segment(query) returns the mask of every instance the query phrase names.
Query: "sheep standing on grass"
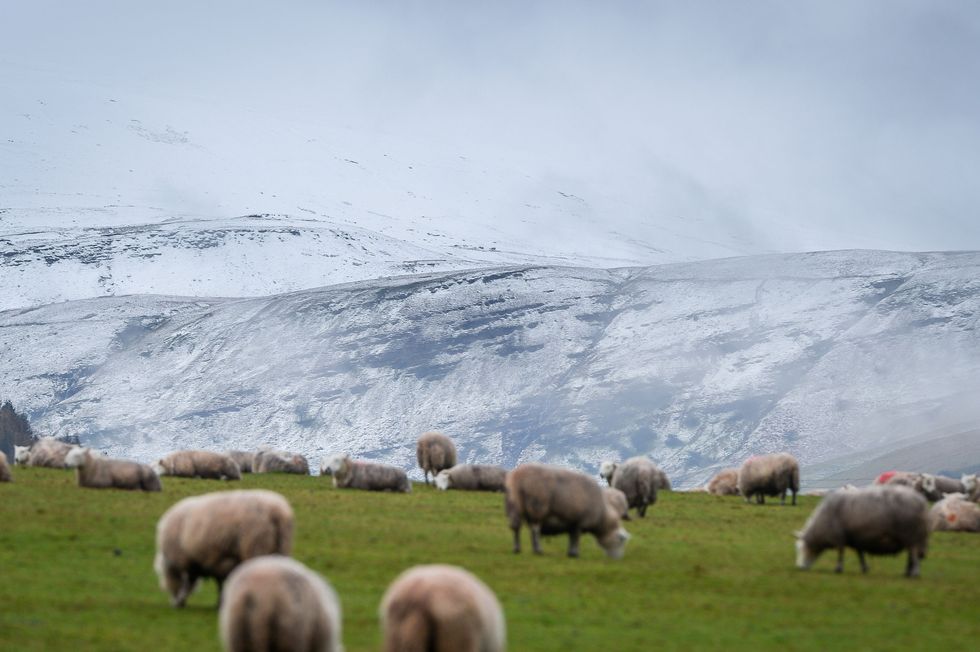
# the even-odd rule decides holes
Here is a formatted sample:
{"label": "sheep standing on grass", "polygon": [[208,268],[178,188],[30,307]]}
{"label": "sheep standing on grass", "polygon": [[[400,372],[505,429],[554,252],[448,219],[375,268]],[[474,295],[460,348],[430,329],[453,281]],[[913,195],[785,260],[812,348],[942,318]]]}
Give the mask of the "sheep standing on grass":
{"label": "sheep standing on grass", "polygon": [[351,459],[348,455],[339,454],[324,459],[321,465],[321,474],[332,476],[334,486],[338,488],[348,488],[378,491],[411,492],[411,484],[404,470],[393,466]]}
{"label": "sheep standing on grass", "polygon": [[808,569],[825,549],[838,549],[838,559],[835,572],[842,572],[845,546],[857,550],[863,574],[868,570],[864,554],[896,554],[904,550],[909,551],[905,576],[914,577],[919,575],[921,559],[925,556],[929,534],[928,505],[925,499],[913,490],[903,486],[876,486],[867,488],[832,492],[823,499],[812,514],[801,532],[797,533],[797,567]]}
{"label": "sheep standing on grass", "polygon": [[618,489],[626,495],[629,507],[636,508],[639,517],[645,517],[647,506],[656,503],[658,486],[661,482],[660,470],[646,457],[639,456],[631,458],[615,467],[610,483],[613,488]]}
{"label": "sheep standing on grass", "polygon": [[450,438],[440,432],[427,432],[420,436],[417,443],[417,461],[424,474],[425,483],[429,485],[429,473],[434,477],[439,473],[456,465],[457,455],[456,447]]}
{"label": "sheep standing on grass", "polygon": [[228,450],[225,454],[232,458],[239,466],[240,472],[243,474],[253,474],[254,462],[256,454],[252,452],[237,450]]}
{"label": "sheep standing on grass", "polygon": [[947,495],[930,509],[930,526],[935,531],[953,531],[980,532],[980,505],[968,499],[963,493],[952,493]]}
{"label": "sheep standing on grass", "polygon": [[67,454],[78,447],[51,437],[45,437],[38,440],[29,446],[15,446],[15,463],[35,467],[57,468],[62,469],[66,468],[65,461]]}
{"label": "sheep standing on grass", "polygon": [[4,452],[0,451],[0,482],[11,482],[12,480],[11,472],[8,464],[6,456]]}
{"label": "sheep standing on grass", "polygon": [[738,469],[734,468],[728,468],[720,471],[711,479],[707,486],[708,493],[721,496],[739,495],[738,478]]}
{"label": "sheep standing on grass", "polygon": [[434,481],[437,488],[441,490],[453,489],[458,490],[485,491],[503,491],[506,474],[506,470],[499,466],[491,465],[467,464],[461,464],[439,472]]}
{"label": "sheep standing on grass", "polygon": [[155,569],[162,589],[168,592],[175,607],[182,607],[201,577],[213,577],[217,581],[220,601],[222,584],[234,568],[243,561],[258,556],[272,554],[289,555],[292,546],[294,523],[293,511],[284,497],[274,492],[263,490],[241,490],[217,492],[184,498],[166,511],[157,523]]}
{"label": "sheep standing on grass", "polygon": [[226,480],[241,480],[241,472],[237,463],[229,456],[222,453],[200,450],[183,450],[170,453],[159,460],[153,467],[158,474],[181,477]]}
{"label": "sheep standing on grass", "polygon": [[301,454],[277,450],[266,449],[254,454],[253,473],[287,473],[303,475],[309,475],[309,465],[307,459]]}
{"label": "sheep standing on grass", "polygon": [[569,534],[568,556],[578,557],[580,535],[584,532],[593,534],[599,544],[611,558],[621,558],[629,535],[621,526],[621,518],[606,502],[602,490],[594,479],[580,472],[542,464],[524,464],[507,474],[505,482],[505,507],[509,525],[513,532],[513,551],[520,553],[520,528],[525,521],[530,528],[533,549],[536,554],[541,554],[540,534]]}
{"label": "sheep standing on grass", "polygon": [[66,455],[66,467],[76,469],[78,487],[91,488],[112,488],[148,491],[161,491],[161,483],[159,477],[150,466],[132,461],[106,458],[100,455],[93,455],[90,448],[75,448]]}
{"label": "sheep standing on grass", "polygon": [[341,608],[336,593],[322,577],[297,561],[280,555],[267,555],[251,559],[238,566],[228,577],[219,614],[219,633],[225,652],[249,652],[261,650],[275,650],[279,652],[342,652],[341,637]]}
{"label": "sheep standing on grass", "polygon": [[781,496],[781,504],[785,504],[787,490],[792,492],[792,504],[796,506],[796,499],[800,484],[799,465],[795,458],[786,452],[751,457],[744,462],[738,473],[738,488],[747,503],[755,496],[757,504],[765,504],[765,496]]}
{"label": "sheep standing on grass", "polygon": [[425,651],[440,652],[503,652],[507,646],[504,615],[496,596],[482,581],[464,569],[446,565],[423,565],[406,570],[389,586],[381,602],[379,613],[384,640],[383,649],[387,652]]}

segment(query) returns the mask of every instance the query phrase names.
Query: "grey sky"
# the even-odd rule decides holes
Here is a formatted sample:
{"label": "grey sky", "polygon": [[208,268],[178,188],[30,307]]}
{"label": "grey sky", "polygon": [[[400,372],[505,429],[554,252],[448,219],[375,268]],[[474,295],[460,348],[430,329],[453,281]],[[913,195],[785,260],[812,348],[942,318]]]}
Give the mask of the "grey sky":
{"label": "grey sky", "polygon": [[[8,2],[1,11],[0,66],[51,71],[78,79],[176,97],[237,99],[244,106],[283,116],[317,116],[347,125],[435,139],[532,161],[538,172],[585,179],[593,188],[649,206],[651,219],[666,213],[707,213],[754,231],[790,221],[804,233],[862,234],[862,246],[878,231],[909,249],[980,247],[980,5],[965,0],[788,2],[497,2],[251,3],[215,2]],[[800,236],[799,246],[822,241]]]}

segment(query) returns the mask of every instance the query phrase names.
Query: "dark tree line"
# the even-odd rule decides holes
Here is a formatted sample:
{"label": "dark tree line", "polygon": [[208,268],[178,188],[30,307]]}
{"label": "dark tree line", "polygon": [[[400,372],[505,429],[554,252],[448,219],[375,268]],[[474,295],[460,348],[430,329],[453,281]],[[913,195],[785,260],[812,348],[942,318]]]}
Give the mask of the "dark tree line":
{"label": "dark tree line", "polygon": [[7,400],[0,405],[0,450],[6,454],[8,461],[13,462],[14,445],[22,446],[28,445],[37,439],[32,430],[26,417],[18,413],[14,408],[11,402]]}

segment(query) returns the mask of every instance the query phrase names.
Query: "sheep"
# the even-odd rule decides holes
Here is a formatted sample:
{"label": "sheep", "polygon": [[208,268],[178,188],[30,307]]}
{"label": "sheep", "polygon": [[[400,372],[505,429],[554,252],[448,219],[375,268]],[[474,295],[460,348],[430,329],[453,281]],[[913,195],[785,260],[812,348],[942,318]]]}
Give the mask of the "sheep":
{"label": "sheep", "polygon": [[162,589],[169,593],[174,607],[183,607],[201,577],[212,577],[217,581],[220,605],[222,585],[233,569],[242,561],[266,554],[289,554],[292,546],[294,523],[293,511],[283,496],[267,490],[240,490],[218,492],[189,497],[178,502],[165,512],[157,524],[154,567]]}
{"label": "sheep", "polygon": [[222,453],[200,450],[180,450],[168,454],[153,465],[154,470],[160,475],[209,479],[228,480],[241,480],[240,466],[229,456]]}
{"label": "sheep", "polygon": [[456,447],[450,438],[440,432],[427,432],[418,437],[417,448],[417,460],[424,473],[425,484],[429,484],[429,473],[433,473],[433,480],[437,474],[443,470],[448,469],[456,465],[457,455]]}
{"label": "sheep", "polygon": [[940,475],[936,475],[925,473],[921,475],[921,492],[930,500],[935,501],[940,500],[946,495],[954,493],[964,494],[966,490],[964,483],[960,480],[955,479]]}
{"label": "sheep", "polygon": [[334,486],[340,488],[349,488],[379,491],[390,491],[410,493],[412,488],[405,471],[396,467],[382,464],[358,460],[351,460],[348,455],[341,454],[325,458],[321,465],[321,474],[332,476]]}
{"label": "sheep", "polygon": [[883,485],[845,491],[833,491],[825,497],[808,519],[802,531],[797,533],[797,566],[802,569],[808,569],[824,549],[838,549],[838,559],[835,572],[843,572],[844,547],[851,547],[858,552],[862,573],[869,571],[864,554],[895,554],[907,549],[908,557],[905,574],[909,577],[918,577],[920,570],[920,560],[925,557],[929,533],[928,504],[924,498],[912,489],[898,485]]}
{"label": "sheep", "polygon": [[434,481],[437,488],[441,490],[455,489],[462,490],[503,492],[504,488],[504,482],[506,474],[506,470],[499,466],[492,465],[462,464],[439,472]]}
{"label": "sheep", "polygon": [[961,477],[961,481],[964,486],[964,492],[970,500],[975,502],[980,501],[980,479],[977,474],[968,475],[964,474]]}
{"label": "sheep", "polygon": [[591,533],[610,558],[621,559],[629,535],[621,526],[620,517],[606,502],[601,489],[594,479],[580,472],[547,465],[528,463],[508,472],[505,482],[505,508],[510,528],[513,532],[513,552],[521,552],[520,531],[523,521],[529,526],[534,554],[541,554],[540,535],[565,533],[569,535],[568,557],[579,556],[579,539],[582,532]]}
{"label": "sheep", "polygon": [[15,446],[15,463],[35,467],[43,467],[65,469],[65,458],[69,452],[78,447],[51,437],[45,437],[36,441],[28,447]]}
{"label": "sheep", "polygon": [[253,473],[288,473],[304,475],[309,475],[309,465],[307,459],[301,454],[277,450],[266,449],[254,454]]}
{"label": "sheep", "polygon": [[728,468],[720,471],[711,479],[707,486],[708,493],[721,496],[739,495],[738,478],[738,469],[734,468]]}
{"label": "sheep", "polygon": [[980,506],[969,500],[963,493],[950,493],[932,507],[930,511],[930,525],[933,531],[955,531],[980,532]]}
{"label": "sheep", "polygon": [[161,491],[161,483],[159,477],[150,466],[127,460],[109,459],[99,455],[93,455],[90,448],[75,448],[66,455],[66,467],[76,469],[78,487],[93,488],[112,488],[148,491]]}
{"label": "sheep", "polygon": [[416,566],[400,574],[384,594],[379,610],[385,652],[393,652],[430,650],[434,652],[503,652],[506,647],[506,627],[502,609],[492,590],[470,572],[455,566],[436,564]]}
{"label": "sheep", "polygon": [[224,453],[232,458],[239,466],[240,471],[242,474],[249,473],[253,473],[255,454],[256,453],[239,450],[229,450]]}
{"label": "sheep", "polygon": [[751,457],[743,463],[738,473],[738,488],[747,503],[755,496],[757,504],[765,504],[765,496],[781,496],[781,504],[785,505],[786,491],[792,491],[792,505],[796,505],[800,485],[799,466],[795,458],[786,452]]}
{"label": "sheep", "polygon": [[[601,478],[605,479],[608,485],[612,487],[612,477],[619,466],[619,463],[608,460],[601,462],[599,472]],[[672,486],[667,474],[656,466],[656,490],[672,490]]]}
{"label": "sheep", "polygon": [[227,580],[219,613],[219,633],[225,652],[248,652],[254,650],[276,650],[282,652],[342,652],[341,637],[341,607],[336,592],[322,577],[297,561],[281,555],[265,555],[248,560],[236,567]]}
{"label": "sheep", "polygon": [[928,482],[926,474],[914,472],[900,471],[888,471],[880,474],[874,481],[874,485],[884,485],[905,486],[913,489],[925,497],[927,500],[934,501],[941,499],[943,494],[937,489],[934,482]]}
{"label": "sheep", "polygon": [[6,454],[2,451],[0,451],[0,482],[12,482],[12,477],[11,472],[7,461]]}
{"label": "sheep", "polygon": [[611,486],[622,491],[626,495],[629,507],[636,508],[639,517],[645,517],[648,505],[656,503],[659,480],[659,469],[646,457],[639,456],[631,458],[616,466],[611,479]]}
{"label": "sheep", "polygon": [[629,508],[628,501],[626,494],[622,491],[618,489],[610,487],[603,487],[603,495],[606,502],[620,517],[624,521],[631,520],[628,512]]}

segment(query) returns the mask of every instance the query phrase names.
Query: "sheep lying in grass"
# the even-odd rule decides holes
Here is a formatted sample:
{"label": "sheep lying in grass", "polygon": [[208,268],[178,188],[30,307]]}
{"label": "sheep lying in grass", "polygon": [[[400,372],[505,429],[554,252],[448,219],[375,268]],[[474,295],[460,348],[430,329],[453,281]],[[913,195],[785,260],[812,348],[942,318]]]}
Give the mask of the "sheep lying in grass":
{"label": "sheep lying in grass", "polygon": [[221,453],[199,450],[183,450],[170,453],[159,460],[153,467],[158,474],[181,477],[226,480],[240,480],[241,474],[238,464],[228,455]]}
{"label": "sheep lying in grass", "polygon": [[765,504],[765,496],[781,496],[781,504],[785,504],[787,491],[792,491],[792,504],[796,506],[796,500],[800,485],[799,466],[795,458],[785,452],[751,457],[744,462],[738,473],[738,490],[749,503],[754,495],[758,504]]}
{"label": "sheep lying in grass", "polygon": [[925,499],[913,490],[902,486],[886,485],[830,493],[819,504],[797,536],[797,567],[808,569],[823,550],[838,549],[837,573],[842,572],[845,546],[857,550],[863,573],[868,571],[865,554],[896,554],[904,550],[909,551],[905,574],[910,577],[919,576],[920,560],[925,556],[929,534],[928,505]]}
{"label": "sheep lying in grass", "polygon": [[963,482],[946,476],[923,473],[921,476],[921,492],[928,499],[932,501],[937,501],[942,499],[946,495],[956,493],[965,495],[966,489]]}
{"label": "sheep lying in grass", "polygon": [[594,479],[580,472],[539,464],[524,464],[507,474],[505,482],[505,507],[509,525],[513,532],[514,552],[520,553],[520,528],[525,521],[530,528],[533,549],[536,554],[541,554],[540,534],[569,534],[568,556],[577,557],[579,553],[579,539],[582,532],[591,533],[610,558],[621,558],[629,536],[621,526],[621,518],[606,502],[602,490]]}
{"label": "sheep lying in grass", "polygon": [[225,652],[248,652],[260,650],[275,650],[281,652],[342,652],[341,637],[341,609],[337,595],[322,577],[299,562],[281,555],[267,555],[251,559],[238,566],[228,577],[219,614],[219,633]]}
{"label": "sheep lying in grass", "polygon": [[636,508],[639,516],[644,518],[648,506],[657,502],[657,491],[661,481],[660,470],[646,457],[638,456],[627,460],[615,467],[610,483],[612,487],[620,490],[626,495],[629,507]]}
{"label": "sheep lying in grass", "polygon": [[980,532],[980,505],[970,500],[962,493],[950,493],[932,507],[930,511],[930,526],[935,531],[953,531]]}
{"label": "sheep lying in grass", "polygon": [[277,450],[266,449],[254,454],[253,473],[287,473],[305,475],[309,475],[309,465],[307,459],[301,454]]}
{"label": "sheep lying in grass", "polygon": [[439,472],[435,479],[435,484],[438,489],[443,490],[453,489],[458,490],[485,491],[503,491],[506,474],[506,470],[499,466],[492,465],[462,464]]}
{"label": "sheep lying in grass", "polygon": [[162,589],[168,592],[175,607],[182,607],[201,577],[213,577],[218,583],[219,601],[223,582],[238,564],[250,558],[271,554],[287,555],[291,552],[294,524],[293,510],[283,496],[267,490],[241,490],[217,492],[189,497],[178,502],[165,512],[157,523],[155,569]]}
{"label": "sheep lying in grass", "polygon": [[738,478],[738,469],[734,468],[727,468],[717,473],[710,481],[707,486],[708,493],[721,496],[739,495]]}
{"label": "sheep lying in grass", "polygon": [[505,621],[502,609],[494,593],[480,580],[464,569],[446,565],[425,565],[411,568],[400,575],[387,589],[381,603],[379,613],[384,640],[383,649],[387,652],[419,651],[430,650],[434,652],[503,652],[506,647]]}
{"label": "sheep lying in grass", "polygon": [[231,450],[224,452],[237,463],[242,474],[253,474],[254,462],[256,454],[253,452],[238,450]]}
{"label": "sheep lying in grass", "polygon": [[321,474],[332,476],[334,487],[379,491],[411,492],[411,484],[404,470],[392,466],[364,461],[354,461],[347,455],[339,454],[324,459],[321,465]]}
{"label": "sheep lying in grass", "polygon": [[965,474],[961,476],[961,481],[964,486],[964,492],[969,500],[976,502],[980,500],[980,479],[977,474],[967,475]]}
{"label": "sheep lying in grass", "polygon": [[57,468],[62,469],[66,468],[65,461],[67,454],[78,447],[51,437],[43,437],[29,446],[15,446],[15,463],[35,467]]}
{"label": "sheep lying in grass", "polygon": [[162,491],[159,477],[150,466],[127,460],[111,459],[95,454],[88,448],[75,448],[66,455],[66,467],[76,469],[78,487],[91,488],[112,488],[148,491]]}
{"label": "sheep lying in grass", "polygon": [[5,453],[0,450],[0,482],[12,482],[12,477]]}
{"label": "sheep lying in grass", "polygon": [[434,478],[439,473],[456,465],[457,455],[456,447],[450,438],[440,432],[427,432],[420,436],[417,442],[417,461],[424,474],[425,483],[429,485],[429,475],[431,472]]}

